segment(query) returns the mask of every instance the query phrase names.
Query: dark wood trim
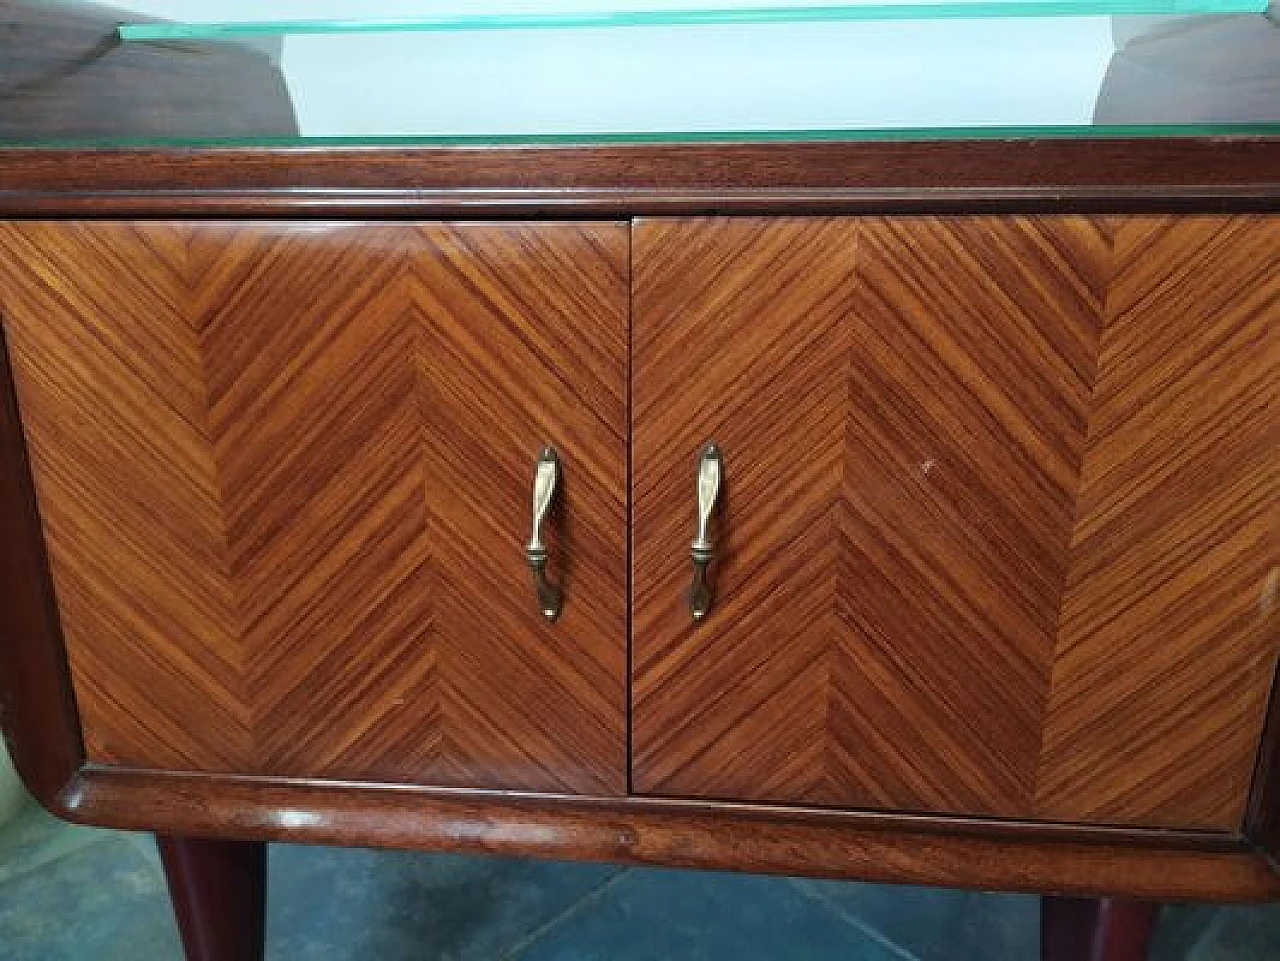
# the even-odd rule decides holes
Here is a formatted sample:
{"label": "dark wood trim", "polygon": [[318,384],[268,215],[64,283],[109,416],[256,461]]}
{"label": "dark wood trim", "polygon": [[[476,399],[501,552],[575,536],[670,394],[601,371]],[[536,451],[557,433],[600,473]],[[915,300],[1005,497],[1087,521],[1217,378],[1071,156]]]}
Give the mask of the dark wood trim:
{"label": "dark wood trim", "polygon": [[635,214],[721,213],[954,212],[1087,209],[1095,211],[1280,209],[1280,137],[1145,138],[562,145],[301,147],[128,149],[0,149],[0,216],[623,216]]}
{"label": "dark wood trim", "polygon": [[[1140,847],[1154,849],[1230,853],[1248,852],[1249,844],[1239,835],[1213,831],[1117,826],[901,812],[864,811],[796,805],[632,795],[623,798],[472,788],[447,788],[405,784],[214,774],[180,771],[146,770],[87,764],[77,773],[76,784],[109,785],[208,793],[257,791],[295,793],[300,800],[315,800],[336,792],[363,792],[369,802],[407,795],[415,804],[466,805],[495,803],[516,805],[525,810],[550,809],[588,813],[725,814],[756,820],[767,819],[866,829],[905,830],[922,834],[1004,838],[1023,837],[1031,840]],[[65,791],[59,801],[70,803],[77,795]]]}
{"label": "dark wood trim", "polygon": [[264,953],[267,875],[265,843],[249,841],[190,839],[161,835],[157,841],[187,961],[261,961]]}
{"label": "dark wood trim", "polygon": [[47,805],[76,773],[84,757],[79,724],[45,554],[36,502],[27,465],[26,451],[3,333],[0,328],[0,546],[0,683],[0,731],[5,732],[15,765],[30,791]]}
{"label": "dark wood trim", "polygon": [[1280,666],[1273,684],[1268,715],[1259,751],[1259,758],[1245,823],[1245,835],[1270,856],[1280,872]]}
{"label": "dark wood trim", "polygon": [[948,188],[887,189],[763,189],[755,190],[621,189],[547,190],[543,189],[327,190],[313,188],[200,192],[0,192],[0,218],[288,218],[315,217],[386,219],[572,219],[644,216],[757,215],[958,214],[1059,212],[1110,213],[1168,212],[1207,213],[1264,212],[1280,210],[1280,187],[1184,187],[1113,189],[1060,189],[1031,187],[1011,190]]}
{"label": "dark wood trim", "polygon": [[1246,901],[1280,899],[1280,877],[1239,838],[1183,832],[1089,828],[905,815],[803,810],[769,806],[649,799],[600,799],[521,795],[504,792],[446,791],[394,785],[345,784],[87,768],[54,799],[56,813],[70,820],[125,829],[166,829],[183,835],[517,855],[1025,891],[1082,896],[1124,895],[1128,897],[1193,901]]}
{"label": "dark wood trim", "polygon": [[1143,961],[1147,958],[1159,906],[1149,902],[1121,900],[1044,897],[1042,901],[1041,954],[1042,961]]}

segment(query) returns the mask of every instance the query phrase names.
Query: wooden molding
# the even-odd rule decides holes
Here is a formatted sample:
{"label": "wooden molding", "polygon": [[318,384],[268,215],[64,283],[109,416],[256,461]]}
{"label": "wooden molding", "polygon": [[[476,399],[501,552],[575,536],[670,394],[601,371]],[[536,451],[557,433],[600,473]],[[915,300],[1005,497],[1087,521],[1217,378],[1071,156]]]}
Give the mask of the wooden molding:
{"label": "wooden molding", "polygon": [[490,216],[613,217],[643,214],[785,213],[1198,210],[1202,212],[1280,209],[1280,137],[1134,138],[646,144],[422,145],[209,148],[0,149],[0,216]]}
{"label": "wooden molding", "polygon": [[140,831],[157,828],[183,835],[533,856],[781,874],[1097,896],[1121,892],[1131,897],[1183,901],[1256,901],[1280,898],[1280,876],[1236,837],[1222,835],[814,810],[673,800],[599,799],[364,784],[342,784],[133,771],[87,767],[50,801],[59,816],[85,823]]}

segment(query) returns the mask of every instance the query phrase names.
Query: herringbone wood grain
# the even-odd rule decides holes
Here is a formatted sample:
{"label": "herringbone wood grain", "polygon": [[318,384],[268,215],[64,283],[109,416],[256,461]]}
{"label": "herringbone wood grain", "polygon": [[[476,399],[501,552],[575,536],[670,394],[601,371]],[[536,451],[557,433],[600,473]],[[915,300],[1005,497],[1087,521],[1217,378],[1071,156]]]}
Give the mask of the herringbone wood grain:
{"label": "herringbone wood grain", "polygon": [[[1067,217],[649,220],[634,229],[633,781],[640,792],[1231,830],[1239,825],[1275,657],[1274,406],[1280,219],[1264,217]],[[21,224],[0,225],[0,299],[90,758],[132,766],[604,793],[625,790],[627,232],[619,225]],[[522,556],[533,458],[547,440],[565,459],[565,498],[551,537],[570,602],[554,627],[538,616]],[[724,447],[728,472],[711,618],[695,629],[687,612],[694,456],[711,437]]]}
{"label": "herringbone wood grain", "polygon": [[[1222,828],[1238,827],[1276,651],[1276,632],[1258,602],[1276,555],[1267,525],[1274,514],[1275,443],[1266,408],[1276,379],[1273,329],[1280,272],[1277,218],[1058,217],[644,220],[633,232],[634,310],[633,778],[642,793]],[[723,446],[727,474],[712,615],[695,627],[686,606],[696,452],[710,438]]]}
{"label": "herringbone wood grain", "polygon": [[[76,690],[91,760],[134,766],[615,794],[625,789],[625,530],[627,233],[617,225],[366,225],[27,223],[0,225],[0,298]],[[551,538],[569,600],[553,626],[539,615],[522,550],[528,531],[533,464],[542,442],[558,447],[566,488]]]}
{"label": "herringbone wood grain", "polygon": [[1037,809],[1044,817],[1202,827],[1236,827],[1243,817],[1280,637],[1271,592],[1280,563],[1275,532],[1280,475],[1276,400],[1280,313],[1280,217],[1125,218],[1115,233],[1112,280],[1072,539],[1072,564],[1063,602],[1046,721]]}

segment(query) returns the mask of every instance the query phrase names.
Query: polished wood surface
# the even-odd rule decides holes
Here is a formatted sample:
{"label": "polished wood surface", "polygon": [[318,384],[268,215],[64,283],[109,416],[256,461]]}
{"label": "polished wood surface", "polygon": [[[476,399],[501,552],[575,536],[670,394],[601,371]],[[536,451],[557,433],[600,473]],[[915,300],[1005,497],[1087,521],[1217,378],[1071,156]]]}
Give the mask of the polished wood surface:
{"label": "polished wood surface", "polygon": [[1041,961],[1146,961],[1159,906],[1149,902],[1046,897],[1042,899],[1041,934]]}
{"label": "polished wood surface", "polygon": [[[1276,380],[1274,331],[1280,278],[1280,221],[1275,218],[1054,217],[644,220],[634,230],[633,785],[640,793],[1236,830],[1241,826],[1278,640],[1258,600],[1277,557],[1264,532],[1276,502],[1266,399]],[[726,487],[712,615],[696,626],[687,611],[695,454],[710,439],[725,451]]]}
{"label": "polished wood surface", "polygon": [[25,144],[99,140],[123,136],[133,141],[157,138],[176,140],[195,137],[286,137],[296,133],[297,125],[289,92],[273,53],[243,44],[123,44],[115,28],[120,21],[139,18],[106,5],[39,0],[0,0],[0,143]]}
{"label": "polished wood surface", "polygon": [[[130,766],[614,794],[625,790],[625,534],[627,233],[614,225],[433,225],[14,223],[0,227],[0,299],[89,760]],[[562,509],[548,533],[569,600],[553,625],[539,614],[524,557],[534,460],[543,442],[557,446],[565,465]]]}
{"label": "polished wood surface", "polygon": [[184,949],[186,961],[262,961],[264,950],[267,874],[266,844],[256,841],[195,839],[160,835],[156,839]]}
{"label": "polished wood surface", "polygon": [[1276,415],[1280,377],[1280,217],[1262,218],[1136,218],[1121,222],[1114,234],[1106,311],[1072,534],[1071,571],[1063,597],[1046,714],[1037,803],[1041,816],[1098,821],[1236,827],[1243,819],[1280,642],[1274,595],[1280,555],[1274,527],[1280,514],[1280,449]]}
{"label": "polished wood surface", "polygon": [[[1041,720],[1058,595],[1062,586],[1106,265],[1105,235],[1087,220],[904,219],[648,220],[635,231],[635,374],[634,747],[636,788],[645,793],[1015,816],[1032,814]],[[685,604],[692,452],[709,439],[724,448],[727,490],[712,615],[695,627]]]}
{"label": "polished wood surface", "polygon": [[[64,659],[7,372],[0,363],[0,509],[5,548],[0,554],[0,682],[5,724],[21,773],[47,806],[66,818],[92,823],[183,834],[585,858],[1086,895],[1115,894],[1172,900],[1243,900],[1280,898],[1280,874],[1236,833],[1097,828],[1034,822],[810,810],[793,807],[668,800],[515,796],[502,792],[430,791],[407,784],[356,784],[340,781],[286,781],[111,769],[84,762],[75,710],[65,683]],[[1178,201],[1133,185],[1147,174],[1155,184],[1178,180],[1140,151],[1128,166],[1115,156],[1119,189],[1050,187],[1056,160],[1049,159],[1041,187],[847,190],[732,191],[709,159],[696,179],[706,187],[682,193],[673,183],[689,173],[688,158],[674,163],[664,187],[622,191],[528,187],[507,191],[411,189],[410,176],[435,177],[432,152],[365,157],[299,153],[141,154],[27,154],[20,163],[26,186],[47,182],[53,189],[26,209],[116,211],[231,210],[279,215],[326,209],[401,211],[433,209],[522,211],[591,209],[595,203],[616,211],[736,203],[743,209],[789,210],[906,205],[913,210],[1081,204],[1147,207],[1186,202],[1207,208],[1238,202],[1236,187],[1192,186],[1196,174],[1215,166],[1207,143],[1198,162],[1187,164],[1187,190]],[[553,152],[542,167],[528,151],[476,156],[478,176],[530,183],[558,177],[569,156]],[[941,187],[956,157],[922,147],[900,154],[906,181],[931,170]],[[803,164],[784,163],[778,150],[737,172],[757,183],[803,176]],[[143,192],[109,195],[109,185],[132,177],[181,188],[178,193]],[[5,178],[18,169],[12,153],[0,158],[0,208],[16,202]],[[386,191],[342,190],[343,182],[376,177],[381,171],[393,186]],[[1012,146],[1009,171],[1033,177],[1032,150]],[[1228,151],[1203,183],[1240,176],[1226,171],[1242,155]],[[1252,824],[1260,825],[1273,775],[1260,778]],[[1276,172],[1264,149],[1255,156],[1251,184]],[[874,157],[860,153],[843,168],[852,177]],[[466,180],[462,151],[445,165]],[[691,529],[681,534],[680,556],[686,558]],[[974,174],[961,163],[951,184]],[[217,181],[233,190],[199,194]],[[651,172],[661,182],[663,168],[655,160]],[[692,456],[679,466],[687,482]],[[692,499],[681,507],[692,525]],[[1263,190],[1257,202],[1276,207]]]}
{"label": "polished wood surface", "polygon": [[1232,138],[1133,138],[576,145],[292,147],[63,150],[0,150],[0,216],[224,216],[613,217],[673,213],[798,214],[904,211],[965,213],[1018,211],[1280,210],[1280,136]]}
{"label": "polished wood surface", "polygon": [[341,784],[127,771],[90,766],[49,801],[61,817],[134,830],[165,823],[175,831],[193,835],[562,858],[783,874],[1092,896],[1112,894],[1175,901],[1247,901],[1280,899],[1280,875],[1237,838],[1219,834],[1142,829],[1111,829],[1026,822],[797,809],[793,807],[635,798],[605,799],[417,788],[406,785]]}
{"label": "polished wood surface", "polygon": [[0,727],[17,770],[33,794],[49,803],[81,766],[84,751],[48,569],[4,335],[0,325],[0,572]]}

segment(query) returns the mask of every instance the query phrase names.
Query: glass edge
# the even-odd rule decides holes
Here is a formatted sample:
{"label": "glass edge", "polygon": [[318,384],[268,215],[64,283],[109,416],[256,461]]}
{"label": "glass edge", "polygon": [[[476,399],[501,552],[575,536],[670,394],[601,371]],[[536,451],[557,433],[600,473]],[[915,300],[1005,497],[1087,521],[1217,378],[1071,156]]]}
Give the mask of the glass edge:
{"label": "glass edge", "polygon": [[1144,124],[922,128],[894,128],[838,130],[718,131],[470,135],[393,135],[381,136],[178,138],[152,137],[75,137],[37,141],[0,141],[0,150],[120,149],[155,148],[192,149],[442,147],[566,146],[670,144],[833,143],[1024,139],[1073,140],[1132,138],[1157,140],[1173,138],[1248,139],[1280,137],[1280,121],[1263,123],[1219,124]]}
{"label": "glass edge", "polygon": [[846,6],[784,6],[738,9],[642,10],[591,13],[531,14],[463,14],[445,17],[375,20],[298,20],[278,21],[138,23],[123,22],[116,27],[121,40],[128,42],[191,40],[218,41],[250,36],[387,32],[439,32],[524,29],[571,29],[821,22],[904,19],[975,19],[1027,17],[1256,14],[1265,11],[1269,0],[989,0],[967,3],[951,3],[934,0],[909,0],[903,3],[876,3]]}

